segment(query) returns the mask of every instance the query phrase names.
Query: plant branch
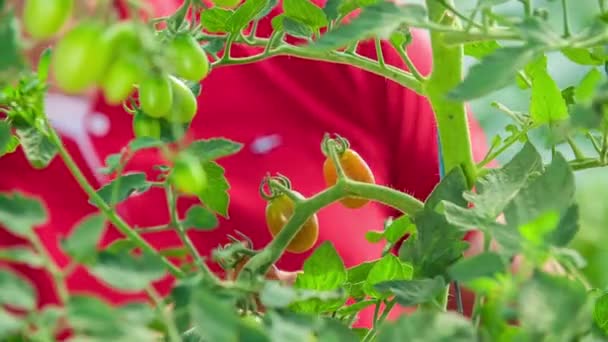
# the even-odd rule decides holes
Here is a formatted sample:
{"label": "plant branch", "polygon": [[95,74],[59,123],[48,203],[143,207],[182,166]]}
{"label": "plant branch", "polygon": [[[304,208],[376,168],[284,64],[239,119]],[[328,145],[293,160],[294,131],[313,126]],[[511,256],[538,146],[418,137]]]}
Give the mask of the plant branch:
{"label": "plant branch", "polygon": [[165,306],[159,293],[150,285],[146,290],[146,292],[152,301],[154,302],[157,313],[167,329],[168,337],[169,342],[177,342],[181,341],[179,333],[172,316],[171,312],[169,308]]}
{"label": "plant branch", "polygon": [[69,293],[65,279],[66,275],[61,271],[55,262],[52,258],[36,233],[33,231],[28,235],[28,239],[32,245],[35,250],[41,255],[43,259],[43,263],[45,267],[50,273],[55,285],[57,288],[57,293],[62,304],[66,304],[69,298]]}
{"label": "plant branch", "polygon": [[[386,304],[381,316],[376,320],[375,318],[373,328],[368,331],[368,332],[362,340],[362,342],[364,342],[371,341],[376,335],[381,325],[381,323],[385,321],[388,316],[388,315],[396,303],[396,299],[389,300]],[[379,308],[379,304],[376,308],[377,309]]]}
{"label": "plant branch", "polygon": [[374,40],[377,57],[378,64],[383,68],[387,67],[386,66],[382,50],[381,41],[379,38],[375,38]]}
{"label": "plant branch", "polygon": [[138,247],[147,252],[157,255],[171,274],[179,278],[183,277],[184,273],[177,267],[168,260],[160,255],[158,251],[145,240],[134,230],[100,197],[92,186],[88,181],[64,146],[62,140],[51,126],[47,119],[46,124],[49,131],[49,139],[58,149],[59,154],[68,169],[85,193],[89,196],[93,203],[97,206],[110,222],[112,222],[116,228]]}

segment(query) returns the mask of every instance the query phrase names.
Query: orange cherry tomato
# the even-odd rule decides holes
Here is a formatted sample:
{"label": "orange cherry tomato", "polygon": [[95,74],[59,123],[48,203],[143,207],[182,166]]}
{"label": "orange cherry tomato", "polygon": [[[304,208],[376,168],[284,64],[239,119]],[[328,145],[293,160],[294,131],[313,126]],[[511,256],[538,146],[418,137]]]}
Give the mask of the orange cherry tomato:
{"label": "orange cherry tomato", "polygon": [[[287,196],[283,194],[269,201],[266,208],[266,219],[269,230],[273,237],[277,235],[282,230],[286,223],[293,214],[295,205],[294,201]],[[307,251],[313,247],[318,238],[319,229],[317,216],[315,214],[306,221],[304,225],[292,240],[286,250],[293,253],[302,253]]]}
{"label": "orange cherry tomato", "polygon": [[[346,176],[350,179],[361,182],[370,183],[375,183],[375,179],[371,170],[363,158],[355,151],[351,149],[346,149],[345,152],[340,155],[339,161]],[[334,164],[331,159],[332,158],[327,157],[323,165],[323,171],[326,184],[329,187],[335,185],[337,181],[337,172]],[[345,207],[354,209],[359,208],[365,205],[369,202],[367,199],[349,197],[343,199],[340,201]]]}

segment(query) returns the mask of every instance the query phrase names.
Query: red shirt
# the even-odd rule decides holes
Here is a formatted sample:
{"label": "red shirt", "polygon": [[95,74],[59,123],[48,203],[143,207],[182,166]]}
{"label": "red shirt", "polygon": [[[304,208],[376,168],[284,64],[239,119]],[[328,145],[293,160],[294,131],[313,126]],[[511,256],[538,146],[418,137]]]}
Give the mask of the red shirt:
{"label": "red shirt", "polygon": [[[212,232],[191,232],[191,238],[205,256],[219,244],[227,242],[226,235],[238,230],[251,237],[256,248],[260,248],[270,241],[264,218],[265,201],[258,195],[258,185],[266,173],[280,173],[290,178],[295,189],[307,197],[325,188],[322,173],[323,156],[319,146],[325,132],[334,132],[344,136],[369,164],[378,183],[396,188],[423,200],[438,182],[438,163],[436,129],[432,111],[427,100],[391,81],[353,67],[290,57],[279,57],[252,64],[217,68],[203,82],[203,91],[198,99],[199,111],[192,125],[191,132],[195,138],[224,137],[243,143],[244,149],[236,155],[219,160],[231,185],[229,219],[222,219],[220,228]],[[42,171],[32,170],[20,150],[0,159],[0,191],[20,191],[43,199],[49,212],[49,222],[37,228],[37,232],[51,255],[62,268],[69,260],[59,247],[59,239],[69,233],[81,218],[96,211],[58,157]],[[100,98],[90,101],[55,97],[48,99],[47,109],[52,120],[63,137],[68,149],[93,185],[99,187],[108,180],[97,171],[106,156],[120,151],[132,137],[131,118],[120,106],[109,106]],[[364,237],[366,230],[380,229],[386,217],[397,213],[374,203],[357,210],[346,209],[337,204],[319,211],[320,242],[331,240],[347,266],[378,258],[382,249],[381,245],[368,243]],[[129,224],[143,227],[168,223],[164,192],[155,188],[142,195],[134,196],[122,204],[119,210]],[[81,267],[68,278],[68,289],[73,292],[95,292],[113,304],[146,297],[142,294],[122,293],[111,289],[90,275]],[[24,265],[9,265],[32,281],[38,291],[40,305],[58,302],[47,273]],[[408,50],[415,64],[425,75],[431,70],[430,48],[424,36],[416,32],[414,41]],[[149,150],[141,153],[129,165],[128,169],[149,171],[161,160],[158,151]],[[181,243],[173,232],[145,234],[146,239],[157,248],[176,247]],[[476,159],[481,159],[485,150],[485,137],[476,122],[470,121]],[[298,270],[310,253],[296,255],[287,253],[277,265],[284,270]],[[26,242],[0,228],[0,246],[22,245]],[[110,226],[99,245],[104,246],[122,236]],[[158,1],[159,15],[169,13],[179,1]],[[387,63],[403,68],[400,58],[387,48],[384,55]],[[367,43],[360,46],[359,53],[375,57],[373,46]],[[233,46],[234,56],[250,55],[253,51],[241,46]],[[266,37],[270,31],[270,20],[260,22],[259,34]],[[158,283],[160,291],[166,293],[172,280],[168,277]],[[180,204],[181,213],[196,200],[184,200]]]}

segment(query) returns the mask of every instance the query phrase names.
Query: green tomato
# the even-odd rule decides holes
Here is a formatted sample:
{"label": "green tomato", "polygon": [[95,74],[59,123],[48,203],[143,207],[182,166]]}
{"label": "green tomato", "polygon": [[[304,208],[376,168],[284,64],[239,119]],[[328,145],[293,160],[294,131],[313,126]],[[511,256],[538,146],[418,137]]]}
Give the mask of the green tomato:
{"label": "green tomato", "polygon": [[264,329],[263,319],[255,315],[251,314],[244,315],[240,318],[241,322],[239,329],[240,336],[242,341],[254,342],[261,341],[268,341],[269,338]]}
{"label": "green tomato", "polygon": [[141,48],[141,43],[134,23],[130,21],[124,21],[112,25],[104,34],[103,38],[109,45],[115,55],[126,53],[137,53]]}
{"label": "green tomato", "polygon": [[135,114],[133,121],[133,129],[135,137],[139,138],[143,137],[160,138],[161,136],[161,125],[159,119],[153,118],[146,115],[140,112]]}
{"label": "green tomato", "polygon": [[190,154],[182,153],[174,160],[173,169],[170,178],[172,183],[178,191],[188,194],[197,194],[206,189],[208,181],[207,176],[199,160]]}
{"label": "green tomato", "polygon": [[139,100],[142,110],[147,114],[156,118],[166,117],[171,111],[174,100],[172,81],[167,75],[156,75],[143,80],[139,86]]}
{"label": "green tomato", "polygon": [[27,0],[24,7],[23,16],[23,24],[25,29],[33,38],[40,39],[45,39],[49,38],[58,32],[64,25],[70,16],[73,9],[73,0]]}
{"label": "green tomato", "polygon": [[107,68],[109,57],[109,50],[107,45],[101,39],[103,32],[102,26],[93,22],[82,22],[65,35],[58,43],[55,48],[53,54],[52,70],[54,75],[54,79],[58,87],[67,93],[78,93],[92,86],[99,81]]}
{"label": "green tomato", "polygon": [[185,34],[180,34],[171,41],[168,48],[168,53],[176,75],[181,78],[192,81],[198,82],[205,78],[209,73],[210,65],[205,52],[200,45],[191,35]]}
{"label": "green tomato", "polygon": [[140,80],[141,73],[138,66],[128,59],[126,58],[119,58],[112,63],[108,69],[104,78],[101,83],[101,87],[103,91],[105,99],[109,104],[116,105],[121,103],[128,98],[134,89],[134,85]]}
{"label": "green tomato", "polygon": [[239,5],[241,1],[242,0],[212,0],[213,4],[216,6],[226,8],[233,8]]}
{"label": "green tomato", "polygon": [[173,104],[170,115],[166,118],[171,122],[176,123],[188,123],[192,121],[197,112],[197,102],[196,98],[190,89],[180,80],[172,76],[170,76],[172,90],[173,92]]}

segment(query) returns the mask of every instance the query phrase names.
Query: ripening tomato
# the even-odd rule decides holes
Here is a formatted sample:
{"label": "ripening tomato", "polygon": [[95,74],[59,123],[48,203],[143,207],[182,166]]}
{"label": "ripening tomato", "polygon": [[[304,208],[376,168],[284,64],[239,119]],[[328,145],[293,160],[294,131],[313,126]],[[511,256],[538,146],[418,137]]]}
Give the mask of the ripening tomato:
{"label": "ripening tomato", "polygon": [[135,137],[139,138],[142,137],[160,138],[161,134],[161,125],[159,119],[154,118],[150,117],[143,113],[140,112],[135,114],[133,121],[133,129]]}
{"label": "ripening tomato", "polygon": [[[340,162],[346,176],[350,179],[357,181],[368,183],[375,183],[374,175],[367,164],[357,152],[351,149],[347,149],[344,153],[339,156]],[[326,184],[328,187],[336,184],[337,180],[337,174],[335,166],[330,157],[327,157],[323,165],[323,171]],[[360,208],[369,202],[365,199],[348,197],[341,200],[341,202],[345,207],[352,208]]]}
{"label": "ripening tomato", "polygon": [[74,0],[27,0],[24,7],[23,14],[23,24],[25,29],[33,38],[40,39],[45,39],[49,38],[58,32],[64,25],[70,16],[73,9]]}
{"label": "ripening tomato", "polygon": [[109,104],[116,105],[121,103],[128,98],[134,89],[134,85],[140,80],[141,73],[138,65],[126,58],[117,58],[109,67],[104,78],[101,82],[101,86],[105,99]]}
{"label": "ripening tomato", "polygon": [[109,60],[109,48],[101,38],[104,32],[103,26],[98,23],[89,21],[85,21],[76,26],[63,37],[57,44],[54,50],[52,68],[55,81],[58,87],[67,93],[78,93],[92,86],[101,79],[107,67]]}
{"label": "ripening tomato", "polygon": [[[287,195],[284,194],[270,200],[266,207],[266,219],[268,228],[273,237],[279,233],[290,218],[293,215],[295,204]],[[318,224],[318,220],[316,214],[307,219],[307,220],[296,235],[288,245],[287,251],[294,253],[302,253],[307,251],[313,247],[317,240],[319,231]]]}
{"label": "ripening tomato", "polygon": [[174,99],[173,96],[172,83],[168,75],[156,75],[144,79],[139,86],[139,102],[142,109],[145,113],[156,118],[166,117],[171,111]]}
{"label": "ripening tomato", "polygon": [[180,34],[173,39],[169,44],[168,51],[168,55],[170,59],[176,75],[181,78],[192,81],[199,82],[208,75],[210,67],[209,62],[204,50],[194,38],[194,37],[188,34]]}
{"label": "ripening tomato", "polygon": [[213,4],[216,6],[224,8],[233,8],[239,5],[241,1],[242,0],[212,0]]}
{"label": "ripening tomato", "polygon": [[167,120],[174,123],[188,123],[192,121],[197,112],[197,103],[196,98],[190,89],[180,80],[170,75],[170,79],[173,96],[173,102],[170,114],[167,116]]}
{"label": "ripening tomato", "polygon": [[199,160],[190,154],[182,153],[174,161],[173,169],[170,177],[172,183],[178,191],[188,194],[197,194],[204,190],[207,186],[208,181],[206,173]]}

